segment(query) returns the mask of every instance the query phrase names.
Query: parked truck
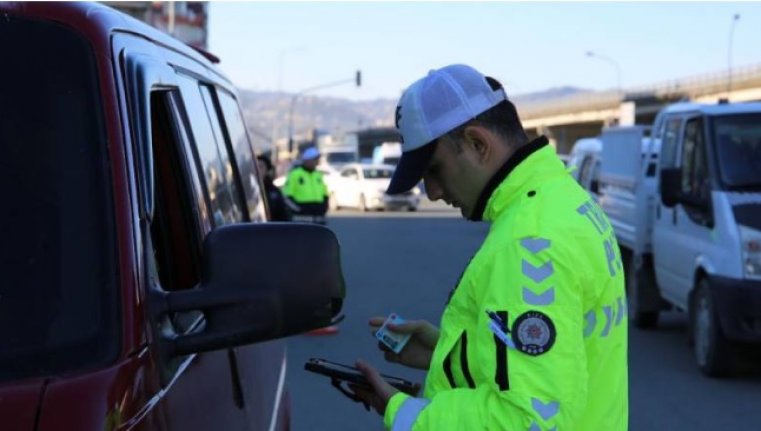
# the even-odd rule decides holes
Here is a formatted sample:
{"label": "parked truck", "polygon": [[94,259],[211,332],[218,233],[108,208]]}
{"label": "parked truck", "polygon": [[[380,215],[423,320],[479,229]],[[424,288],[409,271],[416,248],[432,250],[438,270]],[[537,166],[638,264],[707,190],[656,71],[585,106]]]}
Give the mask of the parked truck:
{"label": "parked truck", "polygon": [[672,308],[687,311],[689,318],[689,336],[699,368],[705,375],[716,376],[730,372],[742,354],[760,350],[761,342],[761,103],[702,105],[681,103],[669,106],[659,113],[652,128],[639,126],[608,128],[601,135],[600,205],[605,210],[616,233],[625,264],[630,318],[636,328],[656,327],[661,310]]}

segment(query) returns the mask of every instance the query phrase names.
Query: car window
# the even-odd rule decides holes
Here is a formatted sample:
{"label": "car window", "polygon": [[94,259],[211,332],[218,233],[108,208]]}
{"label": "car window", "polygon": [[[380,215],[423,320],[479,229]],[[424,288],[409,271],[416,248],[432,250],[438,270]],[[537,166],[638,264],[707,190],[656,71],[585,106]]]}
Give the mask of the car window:
{"label": "car window", "polygon": [[[224,224],[239,222],[248,218],[248,212],[243,209],[244,204],[242,203],[245,199],[241,192],[240,185],[236,177],[236,168],[231,159],[230,152],[225,142],[221,126],[221,122],[218,111],[214,103],[210,86],[201,84],[199,87],[202,95],[208,116],[215,139],[222,168],[220,179],[215,186],[219,193],[229,199],[229,213],[225,215]],[[220,216],[215,213],[215,222],[218,226],[220,222],[216,220]]]}
{"label": "car window", "polygon": [[29,20],[5,14],[0,25],[0,39],[3,43],[0,79],[0,178],[4,188],[0,225],[3,229],[0,264],[3,280],[0,284],[0,381],[52,375],[105,365],[115,360],[121,346],[119,293],[113,204],[106,132],[93,48],[76,32],[53,23]]}
{"label": "car window", "polygon": [[671,168],[676,166],[677,160],[677,151],[679,139],[679,135],[682,124],[682,118],[669,118],[666,123],[662,144],[661,168]]}
{"label": "car window", "polygon": [[230,94],[222,90],[216,91],[225,122],[221,124],[227,133],[229,145],[232,150],[244,193],[246,205],[250,221],[266,221],[266,211],[263,200],[253,152],[242,116],[237,102]]}
{"label": "car window", "polygon": [[183,75],[178,75],[183,102],[188,118],[192,119],[190,125],[196,161],[199,171],[204,173],[204,184],[209,202],[211,215],[214,225],[221,225],[243,220],[243,213],[235,186],[229,182],[232,178],[232,168],[229,162],[229,157],[220,150],[224,148],[224,140],[220,131],[212,128],[210,114],[216,119],[216,111],[207,111],[198,81],[194,78]]}
{"label": "car window", "polygon": [[[197,208],[205,204],[197,201],[191,176],[192,157],[186,155],[186,146],[183,141],[187,140],[187,135],[177,107],[179,98],[175,92],[158,91],[151,94],[152,147],[153,151],[155,187],[154,215],[151,224],[151,240],[153,247],[153,256],[160,289],[170,291],[191,289],[197,285],[200,279],[201,248],[202,234]],[[172,321],[166,321],[163,332],[170,330],[181,332],[189,331],[201,316],[199,311],[184,313],[178,313],[168,318]]]}
{"label": "car window", "polygon": [[685,134],[682,149],[682,193],[686,194],[702,201],[707,201],[710,195],[710,180],[707,163],[706,156],[705,142],[703,130],[703,123],[701,118],[695,118],[688,120],[685,126]]}
{"label": "car window", "polygon": [[601,166],[601,162],[599,158],[595,158],[591,170],[591,175],[589,186],[590,191],[594,193],[599,193],[599,178]]}
{"label": "car window", "polygon": [[729,115],[716,117],[713,121],[712,127],[718,162],[719,174],[723,184],[727,187],[734,190],[755,191],[761,190],[761,114],[751,114]]}
{"label": "car window", "polygon": [[579,182],[585,189],[589,189],[592,171],[594,160],[593,156],[589,155],[584,157],[584,158],[579,169],[580,170],[579,177]]}

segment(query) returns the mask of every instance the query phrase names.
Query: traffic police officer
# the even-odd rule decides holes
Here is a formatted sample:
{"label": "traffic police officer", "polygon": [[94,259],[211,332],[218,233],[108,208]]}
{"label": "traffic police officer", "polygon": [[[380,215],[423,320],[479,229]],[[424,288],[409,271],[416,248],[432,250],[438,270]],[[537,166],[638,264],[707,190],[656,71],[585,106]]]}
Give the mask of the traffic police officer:
{"label": "traffic police officer", "polygon": [[324,223],[324,217],[328,207],[328,191],[323,179],[322,173],[316,169],[320,155],[316,147],[308,147],[302,155],[302,164],[292,170],[288,175],[283,190],[287,202],[294,215],[301,215],[313,217],[318,222]]}
{"label": "traffic police officer", "polygon": [[[424,394],[417,396],[399,392],[385,382],[374,368],[361,360],[356,364],[371,382],[374,390],[353,387],[357,395],[383,414],[386,427],[395,430],[552,430],[615,431],[628,429],[627,331],[623,269],[613,230],[604,213],[569,174],[544,136],[529,142],[512,103],[507,98],[501,84],[466,65],[452,65],[433,71],[409,87],[402,96],[395,115],[405,150],[387,191],[393,194],[410,189],[423,177],[430,200],[441,199],[457,208],[470,220],[491,222],[490,231],[450,295],[440,323],[440,330],[425,321],[410,321],[390,329],[413,336],[399,355],[386,350],[386,360],[428,370]],[[385,319],[376,316],[369,323],[376,329]]]}

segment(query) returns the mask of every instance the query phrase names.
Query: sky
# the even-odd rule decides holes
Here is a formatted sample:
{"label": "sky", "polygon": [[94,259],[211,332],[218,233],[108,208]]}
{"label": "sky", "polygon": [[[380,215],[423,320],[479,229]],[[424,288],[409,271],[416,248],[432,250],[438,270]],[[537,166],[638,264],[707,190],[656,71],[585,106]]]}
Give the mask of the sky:
{"label": "sky", "polygon": [[[761,63],[761,3],[747,2],[591,2],[527,3],[503,2],[211,2],[209,8],[209,50],[221,58],[220,68],[243,90],[296,92],[325,84],[347,81],[310,94],[361,100],[381,98],[397,99],[404,88],[433,69],[454,63],[466,63],[501,81],[510,96],[565,86],[599,90],[617,88],[619,77],[623,88],[646,85],[696,75],[727,71],[730,60],[734,70]],[[362,85],[358,89],[352,81],[356,70],[362,70]],[[586,56],[589,50],[610,60]],[[741,18],[732,24],[736,12]]]}

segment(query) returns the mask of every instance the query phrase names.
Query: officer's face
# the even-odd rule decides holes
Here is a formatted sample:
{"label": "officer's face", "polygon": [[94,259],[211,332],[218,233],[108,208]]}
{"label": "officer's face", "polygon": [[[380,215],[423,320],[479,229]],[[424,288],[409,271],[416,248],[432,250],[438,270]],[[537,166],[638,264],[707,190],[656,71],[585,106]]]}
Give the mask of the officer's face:
{"label": "officer's face", "polygon": [[437,147],[429,165],[423,177],[428,198],[434,201],[440,199],[450,205],[460,209],[462,215],[467,218],[471,216],[483,185],[483,172],[471,147],[464,142],[457,142],[445,137],[438,140]]}

